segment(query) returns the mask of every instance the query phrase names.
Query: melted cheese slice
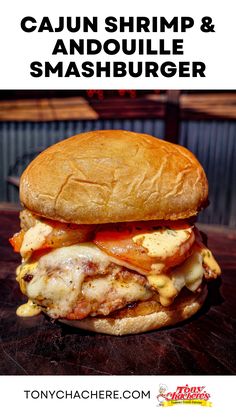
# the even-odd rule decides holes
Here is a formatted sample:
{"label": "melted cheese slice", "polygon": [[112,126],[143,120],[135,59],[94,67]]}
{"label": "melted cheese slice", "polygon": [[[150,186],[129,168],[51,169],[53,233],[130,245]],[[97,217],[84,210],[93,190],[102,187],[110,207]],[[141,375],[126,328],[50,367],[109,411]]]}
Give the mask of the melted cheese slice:
{"label": "melted cheese slice", "polygon": [[34,262],[28,263],[24,263],[17,268],[16,273],[17,276],[16,277],[17,281],[19,282],[20,288],[23,294],[26,294],[27,292],[26,287],[27,283],[24,279],[25,275],[32,275],[34,272],[38,264],[38,261]]}
{"label": "melted cheese slice", "polygon": [[203,279],[204,271],[202,264],[202,258],[201,253],[195,252],[182,264],[171,272],[171,277],[174,285],[179,291],[185,286],[190,290],[194,292],[200,285]]}
{"label": "melted cheese slice", "polygon": [[179,251],[180,255],[185,252],[185,248],[184,244],[192,233],[192,229],[191,228],[176,230],[171,230],[167,228],[162,228],[161,230],[150,233],[140,234],[133,237],[132,239],[135,243],[140,244],[148,251],[148,255],[152,257],[156,257],[162,260],[166,259],[174,254]]}
{"label": "melted cheese slice", "polygon": [[171,304],[176,296],[177,296],[183,287],[186,286],[190,291],[194,292],[199,287],[202,282],[204,271],[202,264],[202,257],[199,252],[195,252],[183,263],[177,268],[171,270],[169,274],[148,275],[148,279],[150,286],[158,292],[160,296],[160,302],[163,306],[167,306]]}
{"label": "melted cheese slice", "polygon": [[[133,301],[146,300],[151,297],[153,293],[149,288],[138,282],[126,280],[118,280],[115,273],[122,268],[113,266],[110,273],[103,274],[111,263],[110,258],[95,245],[91,243],[85,243],[56,249],[45,255],[40,257],[39,261],[32,264],[25,262],[18,271],[18,280],[21,285],[22,291],[26,293],[30,300],[40,305],[52,318],[64,317],[72,311],[81,296],[88,300],[93,304],[93,302],[99,305],[98,312],[102,314],[108,314],[110,306],[122,307],[128,303]],[[93,264],[97,264],[96,274],[90,279],[85,272],[90,261]],[[18,315],[25,315],[29,306],[18,308]],[[32,279],[29,281],[24,280],[24,275],[32,275]]]}
{"label": "melted cheese slice", "polygon": [[[47,307],[47,312],[53,317],[64,316],[72,309],[76,302],[81,291],[81,287],[85,276],[85,272],[83,268],[83,262],[91,261],[98,264],[104,268],[110,264],[109,258],[94,245],[89,243],[81,245],[75,245],[56,249],[45,255],[40,258],[36,264],[24,263],[21,267],[18,274],[18,280],[21,286],[22,291],[33,301]],[[27,273],[34,277],[28,282],[24,281],[24,277]]]}

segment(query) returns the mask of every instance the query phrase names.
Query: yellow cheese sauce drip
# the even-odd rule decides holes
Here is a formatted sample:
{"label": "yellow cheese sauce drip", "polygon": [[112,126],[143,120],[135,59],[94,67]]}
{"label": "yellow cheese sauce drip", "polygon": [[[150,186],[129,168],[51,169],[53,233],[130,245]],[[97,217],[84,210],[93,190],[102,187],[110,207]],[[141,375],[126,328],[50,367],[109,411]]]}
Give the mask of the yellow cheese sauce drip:
{"label": "yellow cheese sauce drip", "polygon": [[158,275],[148,275],[148,281],[149,283],[153,288],[157,290],[160,296],[160,303],[164,306],[168,306],[171,304],[178,293],[177,289],[174,287],[171,279],[169,276],[162,274]]}
{"label": "yellow cheese sauce drip", "polygon": [[192,232],[191,228],[180,230],[171,230],[167,228],[163,227],[160,231],[150,233],[140,234],[131,238],[135,243],[140,244],[148,251],[148,255],[152,257],[157,257],[162,259],[162,260],[171,255],[175,253],[188,238]]}
{"label": "yellow cheese sauce drip", "polygon": [[37,315],[41,312],[41,308],[34,303],[33,302],[33,301],[29,299],[27,303],[23,304],[17,308],[16,313],[19,317],[29,317]]}
{"label": "yellow cheese sauce drip", "polygon": [[[39,262],[33,262],[31,263],[27,263],[19,266],[16,271],[16,278],[19,283],[20,287],[21,290],[23,294],[27,294],[26,288],[27,284],[28,283],[24,281],[24,276],[27,275],[31,274],[36,267],[38,263]],[[33,301],[29,299],[27,303],[23,304],[17,308],[16,312],[17,316],[22,317],[29,317],[37,315],[41,312],[41,308],[34,303],[33,302]]]}
{"label": "yellow cheese sauce drip", "polygon": [[218,276],[221,274],[221,270],[212,253],[209,249],[206,248],[202,248],[201,250],[201,254],[203,259],[203,264],[207,265],[212,273],[214,274],[214,277]]}

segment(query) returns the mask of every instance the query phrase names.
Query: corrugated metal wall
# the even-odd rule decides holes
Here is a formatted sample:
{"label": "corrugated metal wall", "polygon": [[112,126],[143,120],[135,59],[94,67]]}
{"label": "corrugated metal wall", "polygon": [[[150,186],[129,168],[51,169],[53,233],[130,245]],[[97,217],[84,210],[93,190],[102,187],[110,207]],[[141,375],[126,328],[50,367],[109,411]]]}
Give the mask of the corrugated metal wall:
{"label": "corrugated metal wall", "polygon": [[[180,127],[180,143],[194,152],[202,164],[207,174],[209,181],[211,206],[200,215],[199,221],[214,224],[222,224],[236,227],[236,122],[218,121],[182,121]],[[9,167],[14,165],[17,158],[22,157],[25,153],[29,154],[46,147],[60,140],[81,132],[99,129],[124,129],[139,132],[145,132],[161,138],[164,138],[164,122],[160,120],[138,120],[134,119],[128,120],[115,120],[70,121],[44,122],[35,123],[27,122],[0,122],[0,201],[7,200],[7,189],[6,178],[9,172]],[[10,201],[17,201],[18,197],[17,191],[10,187]],[[24,168],[19,164],[17,176]]]}
{"label": "corrugated metal wall", "polygon": [[210,205],[199,217],[199,221],[208,223],[221,224],[236,227],[236,122],[224,121],[185,121],[181,123],[179,143],[192,151],[197,157],[205,169],[208,178],[209,186],[209,193]]}

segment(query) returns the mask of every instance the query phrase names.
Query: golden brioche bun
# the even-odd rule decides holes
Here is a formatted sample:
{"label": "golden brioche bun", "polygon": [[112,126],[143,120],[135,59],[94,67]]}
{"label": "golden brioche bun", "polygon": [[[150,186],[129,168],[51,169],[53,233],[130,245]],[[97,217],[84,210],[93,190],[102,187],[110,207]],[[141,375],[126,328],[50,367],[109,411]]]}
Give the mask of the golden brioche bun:
{"label": "golden brioche bun", "polygon": [[161,304],[157,304],[157,308],[156,311],[152,311],[148,314],[140,315],[135,315],[135,310],[134,310],[134,315],[132,315],[132,307],[129,311],[129,316],[124,313],[123,317],[119,313],[117,317],[113,315],[106,317],[90,317],[83,320],[72,320],[60,319],[61,322],[71,326],[86,330],[112,335],[118,335],[135,334],[158,329],[164,327],[176,324],[194,315],[202,306],[206,298],[208,293],[206,284],[204,284],[199,292],[193,293],[183,290],[172,305],[164,308]]}
{"label": "golden brioche bun", "polygon": [[20,198],[23,205],[36,214],[52,219],[80,224],[109,223],[129,221],[166,219],[173,220],[194,216],[206,202],[208,194],[208,184],[203,168],[191,152],[180,146],[156,138],[149,135],[119,130],[109,130],[88,132],[80,134],[55,144],[44,151],[31,162],[21,177],[20,190]]}

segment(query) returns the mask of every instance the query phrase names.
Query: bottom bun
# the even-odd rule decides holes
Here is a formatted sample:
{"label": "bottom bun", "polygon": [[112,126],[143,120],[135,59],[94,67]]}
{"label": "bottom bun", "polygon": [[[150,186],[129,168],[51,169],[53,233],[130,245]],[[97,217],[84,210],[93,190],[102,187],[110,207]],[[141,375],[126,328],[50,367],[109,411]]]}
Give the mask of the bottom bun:
{"label": "bottom bun", "polygon": [[[159,303],[153,301],[139,303],[130,308],[122,309],[106,317],[89,317],[83,320],[72,320],[60,319],[61,322],[74,327],[99,333],[101,333],[120,336],[120,335],[135,334],[157,329],[175,324],[184,320],[192,316],[202,307],[207,295],[207,287],[205,284],[198,292],[192,293],[186,290],[182,291],[178,297],[172,305],[168,307],[164,307]],[[141,312],[146,314],[136,314]]]}

